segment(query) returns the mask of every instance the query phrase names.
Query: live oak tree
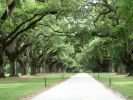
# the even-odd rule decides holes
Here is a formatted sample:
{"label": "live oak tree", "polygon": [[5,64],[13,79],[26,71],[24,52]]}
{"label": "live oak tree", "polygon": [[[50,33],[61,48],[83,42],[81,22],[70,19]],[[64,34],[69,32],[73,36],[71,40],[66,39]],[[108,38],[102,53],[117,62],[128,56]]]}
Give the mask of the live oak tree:
{"label": "live oak tree", "polygon": [[[107,49],[108,47],[107,52],[110,53],[109,60],[110,59],[112,64],[118,62],[121,64],[117,67],[120,68],[124,65],[125,67],[126,65],[126,70],[129,74],[130,75],[132,75],[132,69],[133,71],[132,62],[132,26],[132,17],[131,19],[132,12],[132,8],[131,4],[133,3],[131,0],[126,1],[124,0],[117,0],[119,1],[113,0],[107,0],[95,1],[91,0],[93,1],[85,1],[87,2],[87,6],[86,8],[92,7],[91,11],[93,11],[89,14],[92,14],[87,18],[90,19],[90,18],[92,19],[88,21],[91,23],[88,28],[91,31],[85,31],[92,37],[100,37],[102,41],[102,39],[106,40],[107,36],[109,38],[111,38],[111,42],[108,44],[111,46],[107,47],[106,45]],[[95,50],[94,52],[90,54],[94,55],[94,58],[91,58],[93,62],[95,65],[96,67],[96,62],[95,62],[98,54],[97,54]],[[116,47],[120,45],[122,50],[119,49],[114,47],[116,44]],[[101,44],[98,45],[100,46],[99,48],[98,46],[97,50],[101,50],[100,49],[101,45],[100,47]],[[88,60],[88,65],[90,60],[86,58],[85,60]],[[114,51],[113,54],[109,52],[112,51],[110,50]],[[84,38],[85,40],[86,36],[86,34]],[[114,59],[115,57],[115,61],[114,63]],[[90,49],[90,47],[87,48]],[[83,51],[84,53],[84,48]],[[124,70],[125,70],[125,69],[121,69]],[[83,62],[82,60],[81,62]],[[90,27],[92,28],[89,28]],[[89,40],[89,37],[88,38]]]}
{"label": "live oak tree", "polygon": [[[76,5],[76,1],[70,0],[72,1],[65,1],[59,0],[56,2],[55,2],[52,0],[47,1],[43,1],[42,0],[43,4],[33,0],[32,1],[26,0],[9,0],[5,1],[2,1],[1,4],[2,5],[1,10],[2,14],[0,20],[0,36],[1,40],[0,45],[1,45],[0,56],[0,76],[3,77],[4,77],[3,64],[4,59],[3,58],[5,51],[6,53],[6,54],[12,63],[11,64],[11,72],[10,76],[16,76],[15,69],[15,65],[16,59],[19,55],[19,53],[18,52],[16,56],[15,48],[13,51],[7,49],[11,48],[9,47],[13,48],[15,47],[10,47],[15,44],[17,49],[18,46],[22,46],[24,48],[20,50],[22,54],[29,45],[26,42],[24,46],[23,44],[24,42],[21,43],[17,42],[16,41],[23,36],[22,34],[28,33],[32,31],[37,27],[37,23],[42,21],[41,20],[46,16],[49,15],[65,15],[71,11],[73,11],[76,6],[73,6],[72,3],[75,3]],[[15,59],[14,57],[15,55]],[[72,8],[74,9],[71,9]],[[20,45],[21,44],[23,45]]]}
{"label": "live oak tree", "polygon": [[[129,75],[133,75],[133,69],[132,65],[133,61],[132,54],[133,56],[132,47],[133,31],[132,24],[133,26],[132,9],[133,0],[55,0],[2,0],[0,3],[0,78],[4,76],[4,67],[3,63],[10,64],[10,77],[18,76],[19,71],[23,75],[27,74],[28,70],[30,69],[31,74],[34,75],[41,72],[58,72],[62,70],[67,70],[67,68],[78,66],[90,66],[91,69],[100,67],[102,71],[109,71],[108,67],[115,68],[117,73],[117,66],[119,69],[121,65],[126,66],[126,70]],[[5,61],[5,56],[9,61],[9,62]]]}

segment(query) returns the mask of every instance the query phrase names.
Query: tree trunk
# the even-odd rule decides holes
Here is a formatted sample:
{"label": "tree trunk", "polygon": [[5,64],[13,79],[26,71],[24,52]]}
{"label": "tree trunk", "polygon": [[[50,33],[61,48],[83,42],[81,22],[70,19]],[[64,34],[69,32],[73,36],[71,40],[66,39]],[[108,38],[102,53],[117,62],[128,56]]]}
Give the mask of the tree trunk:
{"label": "tree trunk", "polygon": [[42,69],[42,73],[46,73],[46,64],[45,60],[43,60]]}
{"label": "tree trunk", "polygon": [[36,75],[36,68],[34,64],[31,66],[31,75]]}
{"label": "tree trunk", "polygon": [[14,77],[18,76],[18,72],[17,74],[16,70],[17,72],[16,67],[16,61],[14,60],[10,60],[10,77]]}
{"label": "tree trunk", "polygon": [[21,65],[21,75],[27,75],[26,67],[23,65]]}
{"label": "tree trunk", "polygon": [[26,68],[27,64],[23,62],[19,59],[17,59],[18,62],[21,68],[21,75],[27,75],[27,71]]}
{"label": "tree trunk", "polygon": [[4,78],[5,77],[4,70],[2,66],[0,66],[0,78]]}
{"label": "tree trunk", "polygon": [[133,70],[131,70],[130,69],[128,77],[129,76],[133,76]]}
{"label": "tree trunk", "polygon": [[133,76],[133,63],[130,63],[127,69],[127,70],[129,74],[129,76]]}
{"label": "tree trunk", "polygon": [[41,69],[38,65],[37,67],[37,73],[40,73],[41,71]]}
{"label": "tree trunk", "polygon": [[4,78],[5,76],[3,66],[3,61],[4,63],[3,58],[3,52],[0,52],[0,78]]}
{"label": "tree trunk", "polygon": [[49,66],[47,64],[45,65],[46,73],[48,73],[50,72]]}
{"label": "tree trunk", "polygon": [[125,74],[126,73],[126,69],[124,65],[122,64],[120,64],[117,68],[117,74]]}

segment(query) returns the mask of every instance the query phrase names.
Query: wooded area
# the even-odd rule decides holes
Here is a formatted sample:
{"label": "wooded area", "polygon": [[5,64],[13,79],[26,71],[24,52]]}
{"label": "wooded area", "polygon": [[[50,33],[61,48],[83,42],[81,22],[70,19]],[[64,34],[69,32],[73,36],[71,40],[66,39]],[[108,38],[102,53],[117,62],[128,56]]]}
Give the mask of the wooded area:
{"label": "wooded area", "polygon": [[119,74],[128,73],[128,75],[133,75],[133,25],[133,0],[1,0],[0,3],[0,78],[6,77],[4,76],[9,73],[11,78],[12,77],[20,76],[17,74],[25,75],[29,73],[32,75],[39,73],[60,72],[65,72],[63,71],[72,72],[84,71],[103,72],[115,72]]}

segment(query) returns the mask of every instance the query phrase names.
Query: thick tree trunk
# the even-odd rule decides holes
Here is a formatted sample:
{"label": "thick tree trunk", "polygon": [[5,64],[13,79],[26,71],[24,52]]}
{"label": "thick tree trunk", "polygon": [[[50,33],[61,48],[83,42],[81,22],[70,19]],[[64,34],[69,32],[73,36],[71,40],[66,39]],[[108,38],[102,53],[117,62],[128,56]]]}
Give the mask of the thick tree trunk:
{"label": "thick tree trunk", "polygon": [[45,67],[43,65],[42,69],[42,73],[45,73],[46,71]]}
{"label": "thick tree trunk", "polygon": [[31,66],[31,75],[36,75],[36,68],[34,64]]}
{"label": "thick tree trunk", "polygon": [[106,61],[103,61],[102,72],[109,72],[109,65],[108,60],[104,60]]}
{"label": "thick tree trunk", "polygon": [[37,73],[40,73],[41,71],[41,67],[38,66],[37,69]]}
{"label": "thick tree trunk", "polygon": [[127,63],[125,63],[126,65],[126,70],[128,74],[128,76],[133,76],[133,62],[131,61]]}
{"label": "thick tree trunk", "polygon": [[17,76],[18,78],[18,74],[16,68],[16,61],[14,60],[10,60],[10,77],[16,77]]}
{"label": "thick tree trunk", "polygon": [[129,64],[127,71],[128,71],[129,75],[129,76],[133,76],[133,63]]}
{"label": "thick tree trunk", "polygon": [[46,70],[46,63],[43,59],[42,71],[42,73],[48,72]]}
{"label": "thick tree trunk", "polygon": [[17,59],[17,61],[19,64],[21,68],[21,75],[27,75],[27,70],[26,69],[27,63],[23,62],[21,59]]}
{"label": "thick tree trunk", "polygon": [[21,65],[21,75],[27,75],[26,67],[23,65]]}
{"label": "thick tree trunk", "polygon": [[50,72],[49,66],[47,64],[45,65],[46,73],[48,73]]}
{"label": "thick tree trunk", "polygon": [[5,77],[4,70],[2,66],[0,66],[0,78],[4,78]]}
{"label": "thick tree trunk", "polygon": [[117,74],[125,74],[126,73],[126,69],[124,65],[122,64],[120,64],[117,68]]}
{"label": "thick tree trunk", "polygon": [[3,58],[3,52],[0,52],[0,78],[4,78],[5,76],[3,66],[3,61],[4,63]]}

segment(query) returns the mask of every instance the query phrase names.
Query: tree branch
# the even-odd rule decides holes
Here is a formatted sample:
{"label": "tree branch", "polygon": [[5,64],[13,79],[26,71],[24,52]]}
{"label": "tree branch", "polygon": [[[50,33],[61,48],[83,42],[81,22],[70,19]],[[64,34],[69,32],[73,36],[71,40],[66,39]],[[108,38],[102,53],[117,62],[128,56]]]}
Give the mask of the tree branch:
{"label": "tree branch", "polygon": [[1,24],[0,26],[1,28],[1,26],[7,19],[11,14],[14,9],[16,5],[16,0],[13,0],[8,6],[4,12],[0,19],[1,22],[0,23]]}
{"label": "tree branch", "polygon": [[52,12],[47,12],[43,13],[40,17],[33,21],[34,22],[28,23],[30,24],[26,26],[28,27],[24,27],[26,28],[20,30],[15,33],[11,33],[14,35],[6,42],[5,46],[7,46],[11,44],[19,35],[32,28],[32,26],[34,26],[41,20],[42,20],[43,17],[49,14],[53,14],[53,15],[58,13],[55,11],[50,11]]}
{"label": "tree branch", "polygon": [[13,30],[5,39],[6,40],[10,38],[12,36],[24,25],[34,19],[39,15],[41,14],[35,14],[34,16],[24,21]]}
{"label": "tree branch", "polygon": [[[68,32],[64,31],[56,30],[51,26],[47,24],[48,25],[43,24],[39,24],[47,27],[49,27],[53,32],[58,33],[63,33],[61,34],[52,34],[48,36],[47,37],[55,35],[60,36],[73,36],[75,34],[71,34],[75,32],[74,31],[72,32]],[[46,35],[45,34],[45,36],[46,36]]]}
{"label": "tree branch", "polygon": [[15,53],[15,55],[16,57],[22,53],[25,49],[32,45],[32,43],[28,43],[24,45]]}

